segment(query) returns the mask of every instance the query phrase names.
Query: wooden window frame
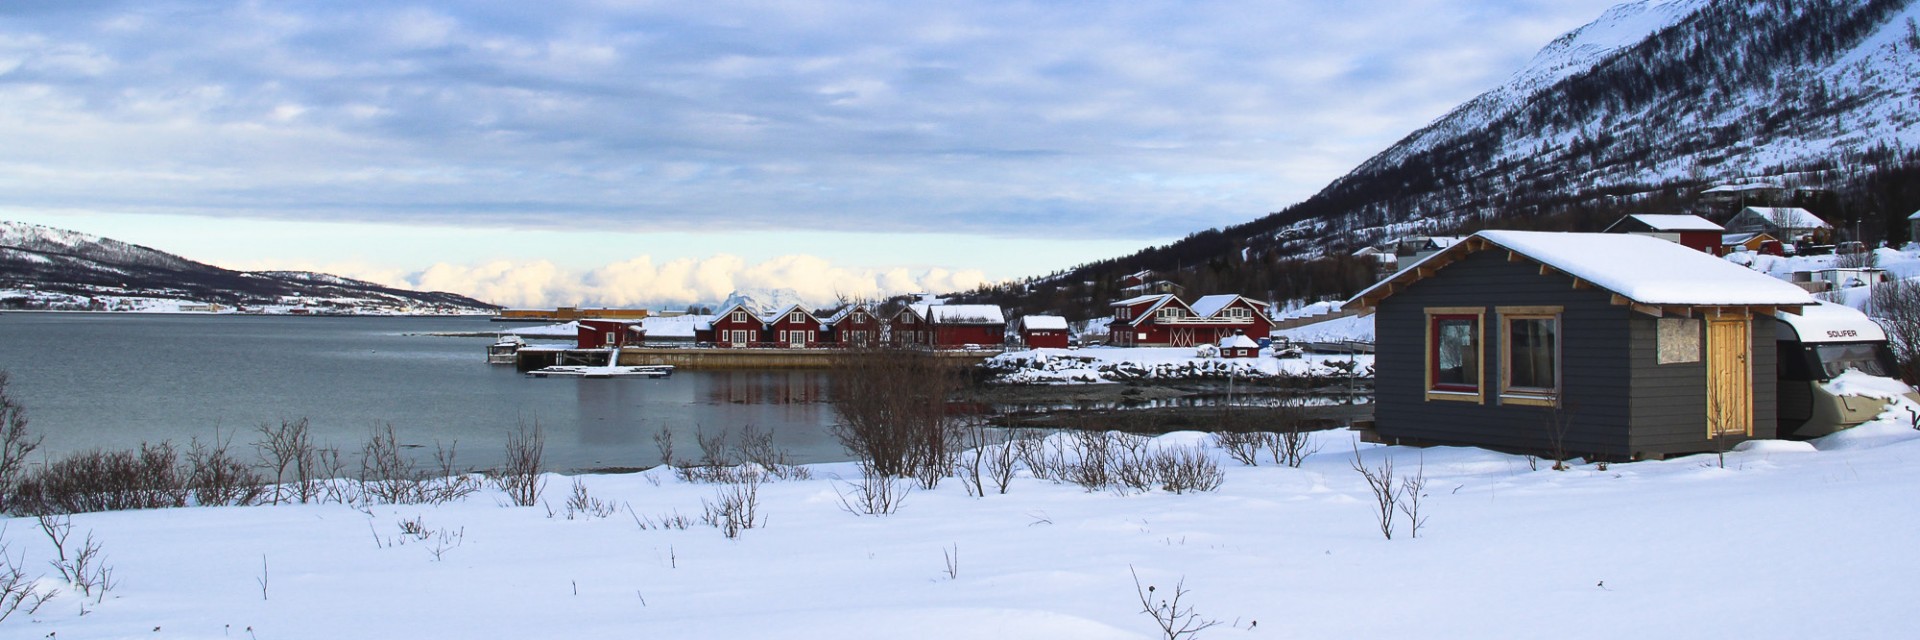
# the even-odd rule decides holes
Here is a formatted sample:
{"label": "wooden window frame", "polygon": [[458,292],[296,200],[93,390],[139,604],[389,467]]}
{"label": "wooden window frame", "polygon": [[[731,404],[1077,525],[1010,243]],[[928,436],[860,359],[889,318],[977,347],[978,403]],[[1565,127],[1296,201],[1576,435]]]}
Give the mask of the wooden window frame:
{"label": "wooden window frame", "polygon": [[[1424,340],[1425,344],[1424,391],[1426,400],[1468,402],[1486,404],[1485,357],[1486,307],[1434,307],[1425,309]],[[1438,320],[1466,318],[1471,317],[1475,323],[1474,342],[1477,360],[1475,385],[1471,388],[1443,388],[1435,383],[1438,363]]]}
{"label": "wooden window frame", "polygon": [[[1500,324],[1499,343],[1500,386],[1499,393],[1499,402],[1504,405],[1508,404],[1526,406],[1557,407],[1564,392],[1564,308],[1559,306],[1511,306],[1495,308]],[[1511,322],[1516,320],[1550,320],[1554,323],[1555,333],[1553,361],[1555,387],[1551,389],[1512,386],[1511,365],[1513,354],[1511,340]]]}

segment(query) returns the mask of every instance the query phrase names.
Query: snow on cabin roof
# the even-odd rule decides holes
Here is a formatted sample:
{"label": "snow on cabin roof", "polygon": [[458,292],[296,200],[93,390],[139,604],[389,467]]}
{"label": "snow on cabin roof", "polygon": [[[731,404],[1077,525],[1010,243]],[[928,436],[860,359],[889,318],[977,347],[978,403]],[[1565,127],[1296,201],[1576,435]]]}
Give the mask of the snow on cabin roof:
{"label": "snow on cabin roof", "polygon": [[1236,348],[1259,348],[1259,344],[1254,340],[1243,334],[1238,334],[1222,339],[1219,346],[1223,349]]}
{"label": "snow on cabin roof", "polygon": [[1743,214],[1750,211],[1771,222],[1784,221],[1784,224],[1775,223],[1783,227],[1802,229],[1808,229],[1831,228],[1831,225],[1805,209],[1792,207],[1747,207],[1742,212]]}
{"label": "snow on cabin roof", "polygon": [[1906,218],[1910,220],[1920,219],[1920,211],[1916,211],[1916,212]]}
{"label": "snow on cabin roof", "polygon": [[[1656,231],[1725,231],[1722,226],[1696,215],[1686,214],[1631,214],[1621,220],[1633,219]],[[1608,227],[1609,232],[1621,223],[1617,222],[1612,226]]]}
{"label": "snow on cabin roof", "polygon": [[1111,303],[1110,307],[1130,306],[1141,303],[1151,301],[1161,301],[1162,299],[1174,297],[1172,294],[1147,294]]}
{"label": "snow on cabin roof", "polygon": [[665,317],[650,317],[639,321],[650,337],[678,337],[691,338],[695,336],[697,331],[710,330],[713,316],[694,314]]}
{"label": "snow on cabin roof", "polygon": [[762,322],[768,324],[772,324],[777,322],[784,318],[787,314],[797,310],[812,316],[797,304],[791,304],[775,312],[758,317]]}
{"label": "snow on cabin roof", "polygon": [[[1762,306],[1794,306],[1814,304],[1814,297],[1794,285],[1678,244],[1643,235],[1488,230],[1476,233],[1473,237],[1643,305]],[[1445,264],[1483,246],[1470,243],[1434,255],[1360,292],[1342,306],[1371,303],[1392,294],[1393,286],[1402,286],[1424,275],[1420,272],[1428,263]]]}
{"label": "snow on cabin roof", "polygon": [[1020,318],[1020,326],[1025,329],[1038,330],[1068,330],[1068,322],[1064,317],[1049,315],[1027,315]]}
{"label": "snow on cabin roof", "polygon": [[1742,244],[1759,236],[1772,237],[1764,232],[1749,232],[1745,233],[1730,233],[1722,234],[1721,244],[1726,245]]}
{"label": "snow on cabin roof", "polygon": [[928,307],[929,321],[938,324],[1005,324],[1005,319],[1000,307],[996,305],[935,305]]}
{"label": "snow on cabin roof", "polygon": [[1703,194],[1714,193],[1728,193],[1763,190],[1781,190],[1785,188],[1781,185],[1768,183],[1749,183],[1745,184],[1741,184],[1719,185],[1702,191]]}
{"label": "snow on cabin roof", "polygon": [[[1235,294],[1207,295],[1196,300],[1188,306],[1197,317],[1211,317],[1243,296]],[[1261,305],[1255,304],[1256,309]]]}
{"label": "snow on cabin roof", "polygon": [[1887,337],[1882,327],[1860,311],[1847,306],[1823,302],[1802,307],[1801,313],[1777,312],[1776,317],[1795,335],[1787,336],[1785,331],[1781,332],[1781,339],[1794,338],[1801,342],[1840,342],[1885,341]]}

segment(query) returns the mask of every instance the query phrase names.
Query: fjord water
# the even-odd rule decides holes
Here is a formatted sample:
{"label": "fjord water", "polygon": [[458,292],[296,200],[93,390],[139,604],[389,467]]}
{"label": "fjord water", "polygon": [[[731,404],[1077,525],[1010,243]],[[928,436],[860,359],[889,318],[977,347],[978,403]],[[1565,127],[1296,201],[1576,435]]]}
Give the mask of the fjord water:
{"label": "fjord water", "polygon": [[710,434],[751,426],[766,431],[800,463],[844,459],[845,454],[826,432],[835,417],[826,402],[828,373],[813,371],[679,372],[667,379],[536,379],[483,361],[488,338],[420,335],[435,332],[483,332],[509,328],[482,318],[394,318],[6,312],[0,315],[0,369],[11,372],[10,394],[27,408],[33,432],[46,437],[38,458],[97,448],[135,448],[142,442],[170,441],[183,449],[191,438],[225,438],[250,457],[258,425],[307,417],[319,444],[340,448],[352,464],[371,430],[391,424],[399,441],[428,456],[436,445],[456,445],[461,466],[487,467],[499,463],[507,434],[521,424],[539,424],[546,434],[548,467],[564,470],[650,466],[659,461],[653,435],[664,427],[674,432],[677,457],[697,457],[696,430]]}

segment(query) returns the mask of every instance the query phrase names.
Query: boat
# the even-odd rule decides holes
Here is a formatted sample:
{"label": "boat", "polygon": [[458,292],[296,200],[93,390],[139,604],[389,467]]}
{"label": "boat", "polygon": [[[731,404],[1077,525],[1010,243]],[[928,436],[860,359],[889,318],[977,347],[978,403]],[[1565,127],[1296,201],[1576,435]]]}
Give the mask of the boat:
{"label": "boat", "polygon": [[621,377],[633,377],[662,378],[670,376],[675,368],[671,365],[618,365],[621,349],[617,347],[609,350],[609,356],[605,365],[556,365],[528,371],[527,375],[540,378],[553,377],[608,378]]}
{"label": "boat", "polygon": [[519,349],[527,345],[526,341],[517,335],[505,335],[487,348],[487,363],[492,364],[499,364],[512,365],[516,363],[516,355]]}
{"label": "boat", "polygon": [[606,378],[629,377],[664,378],[673,374],[674,366],[670,365],[604,366],[569,366],[553,366],[529,371],[527,375],[540,378],[553,377]]}

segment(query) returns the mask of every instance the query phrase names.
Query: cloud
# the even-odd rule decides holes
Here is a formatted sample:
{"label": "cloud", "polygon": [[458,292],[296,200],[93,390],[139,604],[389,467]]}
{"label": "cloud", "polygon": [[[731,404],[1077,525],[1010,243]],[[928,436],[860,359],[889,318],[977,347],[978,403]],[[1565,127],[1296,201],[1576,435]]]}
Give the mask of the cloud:
{"label": "cloud", "polygon": [[736,292],[757,293],[787,291],[811,306],[827,306],[842,298],[880,298],[904,293],[964,291],[986,283],[985,275],[977,270],[925,269],[915,272],[905,268],[855,269],[836,266],[825,259],[809,255],[785,255],[753,264],[733,255],[720,254],[701,259],[677,259],[658,264],[648,255],[579,272],[564,270],[547,261],[498,261],[472,265],[438,264],[414,274],[380,282],[422,290],[455,292],[498,304],[517,307],[596,305],[620,307],[673,307],[696,303],[718,303]]}
{"label": "cloud", "polygon": [[[312,220],[623,230],[799,229],[1161,239],[1246,220],[1297,201],[1394,140],[1506,77],[1554,34],[1589,20],[1614,0],[1417,0],[1068,3],[874,3],[853,1],[653,3],[202,2],[155,0],[143,2],[29,3],[0,22],[0,181],[13,206]],[[636,264],[604,278],[626,278],[680,267]]]}

